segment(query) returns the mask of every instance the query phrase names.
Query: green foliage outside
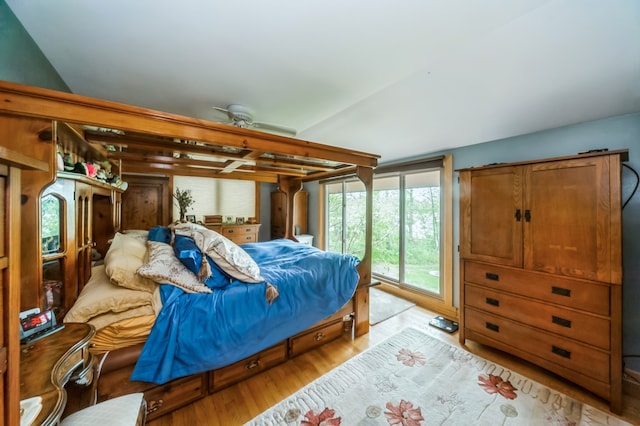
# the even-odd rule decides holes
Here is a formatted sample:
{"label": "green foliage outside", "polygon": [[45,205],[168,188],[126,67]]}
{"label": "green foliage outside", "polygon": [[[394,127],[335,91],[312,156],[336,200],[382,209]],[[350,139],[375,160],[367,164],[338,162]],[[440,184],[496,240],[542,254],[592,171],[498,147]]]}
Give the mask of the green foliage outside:
{"label": "green foliage outside", "polygon": [[[406,188],[404,232],[404,276],[403,283],[431,292],[440,293],[439,271],[440,255],[440,187],[435,187]],[[373,272],[399,282],[401,278],[400,237],[400,192],[397,188],[388,190],[373,190],[373,219],[372,266]],[[343,225],[346,227],[344,252],[361,257],[364,253],[365,224],[364,217],[366,193],[362,190],[345,193],[346,220]],[[342,192],[329,193],[329,235],[328,242],[330,251],[342,252]]]}
{"label": "green foliage outside", "polygon": [[47,253],[58,250],[60,245],[61,222],[62,202],[59,198],[53,195],[49,195],[42,198],[41,205],[41,221],[43,252]]}

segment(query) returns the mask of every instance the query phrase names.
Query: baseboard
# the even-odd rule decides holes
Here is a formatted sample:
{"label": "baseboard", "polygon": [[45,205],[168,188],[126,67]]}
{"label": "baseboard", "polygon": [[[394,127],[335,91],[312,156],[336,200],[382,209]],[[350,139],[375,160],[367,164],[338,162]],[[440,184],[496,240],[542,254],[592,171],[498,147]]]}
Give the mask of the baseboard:
{"label": "baseboard", "polygon": [[430,297],[415,291],[411,291],[406,289],[401,288],[393,284],[385,282],[381,280],[381,282],[378,288],[388,292],[396,296],[404,298],[413,302],[417,305],[423,308],[442,315],[450,319],[457,321],[459,320],[459,316],[458,309],[452,306],[447,306],[439,299]]}

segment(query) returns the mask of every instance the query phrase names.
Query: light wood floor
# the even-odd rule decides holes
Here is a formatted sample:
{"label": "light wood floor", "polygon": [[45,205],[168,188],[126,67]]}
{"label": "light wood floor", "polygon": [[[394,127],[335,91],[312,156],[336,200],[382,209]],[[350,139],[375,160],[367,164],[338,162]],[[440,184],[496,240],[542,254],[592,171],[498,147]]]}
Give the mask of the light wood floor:
{"label": "light wood floor", "polygon": [[[414,307],[392,318],[373,326],[368,334],[354,340],[343,338],[327,344],[320,348],[301,355],[245,381],[202,399],[172,413],[147,423],[151,426],[241,425],[309,383],[360,352],[384,340],[405,327],[412,326],[420,329],[459,348],[458,333],[450,335],[429,326],[428,321],[436,314],[418,307]],[[498,363],[545,385],[560,391],[572,397],[602,410],[609,411],[606,402],[560,378],[501,352],[468,341],[465,348],[473,353]],[[640,425],[640,393],[633,396],[625,395],[622,418],[635,425]]]}

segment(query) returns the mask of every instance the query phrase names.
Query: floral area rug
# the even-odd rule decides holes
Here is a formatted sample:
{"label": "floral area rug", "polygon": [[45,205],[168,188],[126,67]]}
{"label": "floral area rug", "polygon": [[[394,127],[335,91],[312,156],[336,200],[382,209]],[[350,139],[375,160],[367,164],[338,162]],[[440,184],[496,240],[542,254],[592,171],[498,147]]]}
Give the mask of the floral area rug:
{"label": "floral area rug", "polygon": [[407,328],[374,347],[359,354],[250,421],[247,425],[303,425],[350,426],[389,425],[411,426],[426,425],[629,425],[627,423],[484,359],[431,337],[418,329]]}

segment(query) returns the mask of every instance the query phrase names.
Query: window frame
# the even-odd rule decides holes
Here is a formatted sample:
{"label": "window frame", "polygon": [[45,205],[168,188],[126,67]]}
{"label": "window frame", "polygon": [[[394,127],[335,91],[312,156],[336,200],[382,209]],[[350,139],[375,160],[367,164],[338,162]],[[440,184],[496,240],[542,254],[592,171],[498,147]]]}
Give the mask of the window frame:
{"label": "window frame", "polygon": [[[393,282],[378,274],[372,274],[376,280],[380,281],[382,288],[385,290],[413,301],[420,306],[454,318],[458,318],[458,311],[454,304],[453,298],[454,294],[453,282],[454,272],[453,254],[455,249],[453,242],[453,162],[452,154],[443,156],[417,160],[379,167],[375,169],[374,179],[397,170],[403,172],[410,170],[419,171],[422,165],[425,171],[437,167],[441,167],[441,219],[441,229],[440,270],[442,275],[440,280],[441,290],[439,294],[408,288],[404,285]],[[318,246],[327,249],[328,203],[328,194],[326,190],[326,184],[339,182],[335,180],[320,182],[319,189],[320,209],[320,233]],[[405,244],[404,237],[401,232],[401,247]],[[402,249],[399,250],[400,261],[402,261]],[[401,202],[401,214],[404,214],[404,207]],[[347,176],[338,180],[349,180]],[[434,166],[435,161],[442,164]]]}

